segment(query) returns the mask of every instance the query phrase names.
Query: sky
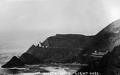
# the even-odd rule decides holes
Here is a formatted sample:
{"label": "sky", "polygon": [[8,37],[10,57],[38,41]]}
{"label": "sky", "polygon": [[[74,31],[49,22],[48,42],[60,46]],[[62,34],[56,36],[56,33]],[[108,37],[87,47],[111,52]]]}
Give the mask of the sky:
{"label": "sky", "polygon": [[48,37],[57,34],[76,34],[93,35],[97,34],[97,33],[109,24],[114,21],[120,18],[120,0],[0,0],[0,49],[3,50],[26,50],[33,44],[35,44],[39,42],[39,41],[43,41]]}

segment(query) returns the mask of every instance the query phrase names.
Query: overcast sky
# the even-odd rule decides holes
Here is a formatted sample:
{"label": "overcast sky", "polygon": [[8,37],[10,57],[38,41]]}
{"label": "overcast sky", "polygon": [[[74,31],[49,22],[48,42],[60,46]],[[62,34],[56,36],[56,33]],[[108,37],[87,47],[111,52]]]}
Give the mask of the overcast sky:
{"label": "overcast sky", "polygon": [[22,49],[29,48],[30,45],[37,42],[42,41],[47,37],[51,35],[60,34],[64,33],[65,34],[77,34],[94,35],[100,31],[103,28],[115,20],[120,18],[120,0],[0,0],[0,49]]}

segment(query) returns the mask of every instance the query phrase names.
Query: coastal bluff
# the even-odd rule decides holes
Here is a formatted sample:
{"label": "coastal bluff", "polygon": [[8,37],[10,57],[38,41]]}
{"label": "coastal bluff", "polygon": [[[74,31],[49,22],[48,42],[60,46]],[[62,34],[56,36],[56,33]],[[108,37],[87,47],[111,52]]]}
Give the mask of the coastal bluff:
{"label": "coastal bluff", "polygon": [[46,40],[37,45],[38,46],[33,45],[24,53],[18,58],[22,63],[31,65],[32,64],[49,63],[79,63],[83,62],[86,63],[86,62],[92,53],[97,52],[101,52],[112,51],[114,47],[120,45],[120,20],[118,20],[113,22],[104,28],[99,32],[95,35],[88,36],[80,34],[57,34],[53,36],[48,37]]}

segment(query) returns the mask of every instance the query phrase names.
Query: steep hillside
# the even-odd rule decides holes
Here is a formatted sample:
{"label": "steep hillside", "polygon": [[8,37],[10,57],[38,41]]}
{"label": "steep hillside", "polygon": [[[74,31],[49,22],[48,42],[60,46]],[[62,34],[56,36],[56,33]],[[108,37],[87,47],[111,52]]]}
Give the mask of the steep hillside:
{"label": "steep hillside", "polygon": [[92,38],[92,39],[84,49],[85,50],[81,50],[83,51],[79,54],[80,56],[80,60],[84,63],[90,60],[89,59],[89,58],[92,53],[96,51],[99,52],[101,52],[112,51],[114,47],[120,45],[120,20],[116,20],[118,21],[115,21],[110,24],[103,29]]}
{"label": "steep hillside", "polygon": [[105,51],[107,50],[111,50],[110,51],[116,46],[120,45],[120,20],[116,20],[118,21],[113,22],[106,27],[97,34],[94,38],[93,42],[93,46],[91,46],[95,48],[93,49]]}

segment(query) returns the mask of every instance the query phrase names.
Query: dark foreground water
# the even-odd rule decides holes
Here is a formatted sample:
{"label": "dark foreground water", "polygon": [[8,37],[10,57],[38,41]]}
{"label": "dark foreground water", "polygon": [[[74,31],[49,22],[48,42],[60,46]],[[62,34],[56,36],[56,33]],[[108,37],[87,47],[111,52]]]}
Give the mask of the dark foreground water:
{"label": "dark foreground water", "polygon": [[[76,73],[76,71],[79,67],[81,65],[77,64],[41,64],[37,65],[26,65],[26,67],[20,68],[10,68],[4,69],[6,68],[0,68],[0,75],[72,75],[75,71]],[[0,55],[0,67],[2,65],[12,58],[12,56],[16,55],[14,56],[20,56],[21,54],[22,53],[10,52],[1,52]]]}

